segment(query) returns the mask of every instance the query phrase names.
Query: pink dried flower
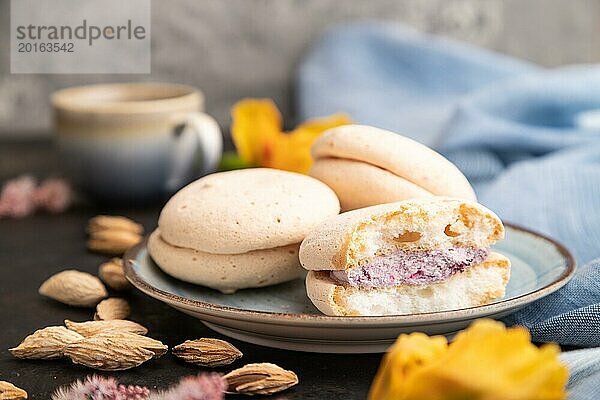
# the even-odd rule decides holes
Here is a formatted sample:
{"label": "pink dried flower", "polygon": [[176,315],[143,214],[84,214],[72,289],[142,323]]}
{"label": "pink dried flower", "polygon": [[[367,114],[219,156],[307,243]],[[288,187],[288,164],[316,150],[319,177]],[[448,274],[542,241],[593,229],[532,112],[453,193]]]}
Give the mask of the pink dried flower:
{"label": "pink dried flower", "polygon": [[77,381],[68,387],[59,389],[52,395],[52,400],[223,400],[226,383],[219,373],[211,373],[183,378],[179,383],[167,391],[151,394],[148,388],[139,386],[127,386],[119,384],[114,378],[107,378],[94,375],[88,377],[83,381]]}
{"label": "pink dried flower", "polygon": [[150,393],[148,388],[137,386],[131,386],[119,385],[114,378],[107,378],[94,375],[95,376],[89,376],[83,381],[75,381],[70,387],[58,389],[52,396],[52,400],[146,400]]}
{"label": "pink dried flower", "polygon": [[118,388],[122,400],[146,400],[150,394],[150,390],[148,388],[140,386],[134,386],[130,385],[126,386],[120,384]]}
{"label": "pink dried flower", "polygon": [[21,218],[31,214],[35,211],[35,204],[33,200],[33,194],[35,190],[36,183],[33,177],[26,175],[7,181],[3,186],[0,195],[0,217],[6,217]]}
{"label": "pink dried flower", "polygon": [[52,213],[59,213],[64,211],[71,205],[73,198],[72,191],[68,183],[63,179],[51,178],[45,180],[35,191],[33,195],[33,200],[36,206]]}
{"label": "pink dried flower", "polygon": [[223,400],[226,386],[225,381],[219,373],[210,373],[187,377],[182,379],[177,385],[166,391],[151,395],[147,400]]}

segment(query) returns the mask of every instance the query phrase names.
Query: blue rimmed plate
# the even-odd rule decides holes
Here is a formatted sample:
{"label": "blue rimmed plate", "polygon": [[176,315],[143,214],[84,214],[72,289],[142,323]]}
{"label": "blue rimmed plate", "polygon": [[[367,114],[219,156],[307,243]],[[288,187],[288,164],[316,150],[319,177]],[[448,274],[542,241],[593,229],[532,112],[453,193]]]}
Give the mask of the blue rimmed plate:
{"label": "blue rimmed plate", "polygon": [[384,352],[400,333],[419,331],[429,334],[451,334],[467,326],[475,319],[484,317],[499,318],[555,291],[567,283],[575,271],[574,259],[566,248],[552,239],[515,225],[506,224],[506,238],[492,248],[507,256],[512,264],[511,278],[504,297],[488,305],[449,311],[406,315],[375,317],[335,317],[322,315],[312,304],[305,294],[304,280],[298,280],[266,288],[241,290],[233,294],[223,294],[214,290],[182,282],[163,273],[148,255],[145,242],[133,248],[124,256],[126,275],[132,284],[143,292],[185,313],[196,317],[213,330],[236,339],[266,346],[310,352],[351,353]]}

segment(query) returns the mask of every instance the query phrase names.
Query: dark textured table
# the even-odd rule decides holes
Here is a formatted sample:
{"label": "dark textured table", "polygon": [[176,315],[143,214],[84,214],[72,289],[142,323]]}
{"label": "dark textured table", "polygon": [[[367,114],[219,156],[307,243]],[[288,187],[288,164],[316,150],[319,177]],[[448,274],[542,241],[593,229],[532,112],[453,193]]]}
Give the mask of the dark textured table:
{"label": "dark textured table", "polygon": [[[143,223],[147,231],[155,227],[160,204],[154,206],[117,208],[86,205],[56,216],[42,214],[20,220],[0,220],[0,380],[6,380],[26,390],[32,399],[49,399],[54,389],[95,372],[66,360],[48,361],[31,361],[14,359],[7,349],[19,344],[23,338],[37,329],[53,325],[61,325],[64,319],[79,321],[91,319],[94,310],[69,307],[40,296],[37,292],[39,286],[47,277],[61,270],[72,268],[96,274],[99,264],[108,258],[86,251],[84,229],[88,218],[101,213],[125,215]],[[208,329],[198,320],[183,314],[137,291],[133,291],[125,295],[132,307],[131,319],[141,323],[149,329],[149,335],[164,342],[171,347],[189,339],[208,337],[222,338],[230,341],[244,353],[244,357],[230,366],[236,368],[250,362],[272,362],[296,372],[300,380],[299,385],[271,398],[276,399],[364,399],[380,360],[380,355],[345,355],[305,353],[272,349],[226,338]],[[57,173],[57,158],[51,142],[45,140],[25,141],[6,141],[0,141],[0,182],[27,171],[40,178]],[[157,360],[152,360],[137,368],[122,372],[102,374],[117,377],[122,383],[164,388],[185,376],[207,370],[182,363],[169,353]],[[224,372],[231,368],[225,367],[216,370]]]}

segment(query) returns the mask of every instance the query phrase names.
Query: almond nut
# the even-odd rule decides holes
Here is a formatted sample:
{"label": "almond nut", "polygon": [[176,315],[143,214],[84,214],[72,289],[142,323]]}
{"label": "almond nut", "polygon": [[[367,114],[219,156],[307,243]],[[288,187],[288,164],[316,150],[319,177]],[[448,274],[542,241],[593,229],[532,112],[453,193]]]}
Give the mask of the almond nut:
{"label": "almond nut", "polygon": [[24,400],[28,398],[27,392],[19,388],[8,382],[4,381],[0,381],[0,400]]}
{"label": "almond nut", "polygon": [[223,340],[208,338],[202,338],[195,340],[189,340],[173,348],[172,353],[186,362],[202,366],[214,367],[227,365],[242,357],[243,353],[231,344]]}
{"label": "almond nut", "polygon": [[106,288],[98,278],[88,273],[72,270],[65,270],[52,276],[43,283],[38,290],[40,294],[69,305],[85,307],[92,307],[108,295]]}
{"label": "almond nut", "polygon": [[87,233],[91,235],[95,234],[97,232],[105,230],[120,230],[135,233],[139,235],[143,234],[144,230],[142,225],[135,222],[128,218],[120,216],[99,215],[92,218],[88,221]]}
{"label": "almond nut", "polygon": [[83,365],[92,368],[105,371],[116,371],[129,369],[138,366],[154,357],[154,353],[133,343],[123,341],[119,335],[103,335],[90,336],[65,347],[65,355],[71,359],[74,363]]}
{"label": "almond nut", "polygon": [[96,337],[109,337],[119,341],[126,342],[131,345],[137,346],[150,351],[153,352],[155,359],[165,354],[168,350],[168,346],[157,340],[137,334],[128,332],[106,331],[93,336]]}
{"label": "almond nut", "polygon": [[144,335],[148,332],[146,328],[139,324],[128,320],[109,320],[78,322],[74,322],[69,320],[65,320],[65,324],[68,329],[76,332],[85,337],[89,337],[102,332],[129,332]]}
{"label": "almond nut", "polygon": [[30,359],[49,359],[60,358],[64,356],[64,348],[69,344],[85,338],[76,332],[61,326],[50,326],[36,331],[32,334],[28,336],[16,347],[8,350],[17,358]]}
{"label": "almond nut", "polygon": [[120,230],[104,230],[96,232],[88,238],[87,245],[88,249],[93,251],[111,255],[122,255],[127,250],[142,241],[142,237],[140,234],[132,232]]}
{"label": "almond nut", "polygon": [[109,261],[100,265],[98,274],[101,280],[111,288],[118,291],[125,290],[131,288],[131,285],[125,276],[123,265],[123,260],[120,258],[114,258]]}
{"label": "almond nut", "polygon": [[130,314],[130,308],[129,304],[126,300],[119,298],[109,298],[100,302],[96,307],[96,312],[94,318],[96,320],[111,320],[126,319]]}
{"label": "almond nut", "polygon": [[240,368],[230,372],[223,377],[227,383],[227,393],[253,395],[258,394],[267,395],[282,391],[298,383],[298,377],[294,372],[284,369],[274,364],[268,363],[255,363],[253,364],[248,364]]}

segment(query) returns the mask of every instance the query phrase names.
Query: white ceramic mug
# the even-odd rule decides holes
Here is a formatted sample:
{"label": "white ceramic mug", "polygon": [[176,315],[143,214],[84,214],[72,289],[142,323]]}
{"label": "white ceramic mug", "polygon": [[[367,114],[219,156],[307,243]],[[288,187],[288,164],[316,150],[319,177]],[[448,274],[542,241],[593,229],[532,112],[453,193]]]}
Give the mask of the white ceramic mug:
{"label": "white ceramic mug", "polygon": [[146,200],[172,193],[198,177],[214,171],[220,159],[222,151],[222,136],[217,122],[210,116],[202,112],[204,100],[201,92],[189,86],[161,83],[130,83],[74,87],[61,90],[53,94],[51,100],[53,107],[59,147],[65,171],[75,184],[89,194],[104,200]]}

